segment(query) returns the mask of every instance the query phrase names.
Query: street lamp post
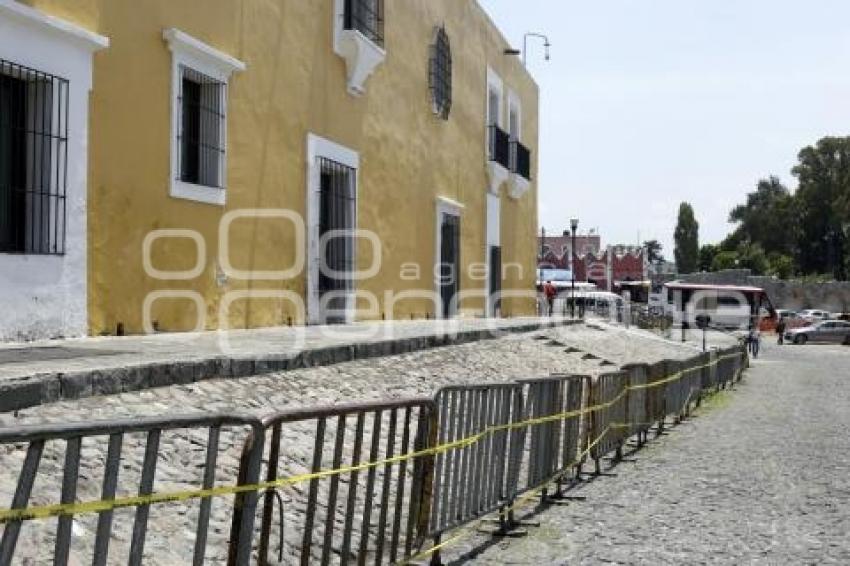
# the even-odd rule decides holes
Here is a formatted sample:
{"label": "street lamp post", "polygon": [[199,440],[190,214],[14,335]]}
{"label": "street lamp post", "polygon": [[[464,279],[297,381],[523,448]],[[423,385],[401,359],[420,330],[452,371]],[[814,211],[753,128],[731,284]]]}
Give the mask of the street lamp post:
{"label": "street lamp post", "polygon": [[527,67],[527,49],[528,39],[532,37],[544,40],[545,56],[545,60],[548,61],[550,60],[550,54],[549,50],[551,45],[547,36],[543,34],[534,32],[529,32],[524,35],[523,42],[523,52],[522,50],[523,65]]}
{"label": "street lamp post", "polygon": [[571,318],[575,319],[575,285],[576,273],[575,269],[576,245],[576,237],[579,221],[577,218],[571,218],[570,223],[572,236],[571,255],[571,312]]}

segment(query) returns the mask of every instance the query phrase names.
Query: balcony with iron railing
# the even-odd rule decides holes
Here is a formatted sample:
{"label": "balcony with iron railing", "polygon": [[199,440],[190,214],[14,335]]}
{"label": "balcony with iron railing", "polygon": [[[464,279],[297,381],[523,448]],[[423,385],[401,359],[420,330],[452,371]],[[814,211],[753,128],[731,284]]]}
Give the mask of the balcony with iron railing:
{"label": "balcony with iron railing", "polygon": [[509,134],[496,125],[490,125],[488,131],[488,151],[489,161],[497,163],[509,171],[511,166],[511,146]]}
{"label": "balcony with iron railing", "polygon": [[511,172],[527,180],[531,180],[531,151],[526,147],[517,139],[512,139],[510,143],[511,151]]}
{"label": "balcony with iron railing", "polygon": [[493,124],[487,127],[487,155],[486,159],[488,174],[490,182],[489,191],[494,194],[498,194],[501,186],[510,176],[511,156],[510,135],[495,124]]}
{"label": "balcony with iron railing", "polygon": [[510,143],[510,161],[511,181],[510,193],[511,197],[518,199],[530,188],[531,182],[531,151],[516,138],[511,138]]}

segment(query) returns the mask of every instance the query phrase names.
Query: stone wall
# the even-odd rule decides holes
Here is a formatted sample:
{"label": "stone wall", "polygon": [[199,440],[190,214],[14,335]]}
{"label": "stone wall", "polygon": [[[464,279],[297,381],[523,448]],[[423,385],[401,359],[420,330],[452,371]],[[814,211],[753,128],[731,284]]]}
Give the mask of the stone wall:
{"label": "stone wall", "polygon": [[782,280],[772,277],[752,275],[746,268],[737,270],[728,270],[711,273],[701,273],[680,276],[681,281],[688,283],[699,283],[754,286],[764,288],[776,308],[800,309],[817,308],[837,312],[850,312],[850,281],[810,282],[798,280]]}

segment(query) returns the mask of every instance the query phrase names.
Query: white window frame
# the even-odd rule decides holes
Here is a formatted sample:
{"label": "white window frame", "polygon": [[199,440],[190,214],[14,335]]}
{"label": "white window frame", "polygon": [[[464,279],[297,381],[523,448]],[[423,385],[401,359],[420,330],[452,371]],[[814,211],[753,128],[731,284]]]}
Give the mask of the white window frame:
{"label": "white window frame", "polygon": [[[307,318],[309,324],[322,324],[326,317],[326,313],[322,311],[318,291],[319,273],[319,229],[321,170],[318,159],[323,157],[353,169],[355,174],[353,226],[356,231],[358,224],[358,217],[360,178],[360,157],[358,152],[312,133],[307,134],[306,167],[307,172],[306,193],[307,231],[306,247],[307,259]],[[355,321],[356,307],[357,279],[353,278],[346,303],[346,322],[350,323]],[[352,257],[352,271],[356,274],[358,269],[357,256],[357,238],[354,238]]]}
{"label": "white window frame", "polygon": [[485,129],[494,123],[493,117],[490,114],[490,93],[493,92],[497,94],[499,102],[498,105],[498,116],[496,117],[495,124],[503,128],[504,106],[504,83],[500,76],[489,66],[487,69],[487,88],[485,98]]}
{"label": "white window frame", "polygon": [[522,134],[523,130],[522,117],[522,104],[520,99],[514,90],[508,90],[508,104],[507,127],[510,131],[510,116],[511,112],[515,112],[517,117],[517,125],[516,140],[522,141],[523,137]]}
{"label": "white window frame", "polygon": [[[242,72],[247,68],[245,63],[208,45],[184,32],[175,28],[168,28],[163,31],[163,36],[172,52],[170,155],[170,196],[177,198],[208,204],[224,206],[226,202],[227,154],[228,83],[233,72]],[[221,141],[224,153],[219,163],[219,176],[221,188],[188,183],[180,180],[179,161],[180,145],[178,141],[182,120],[182,109],[180,105],[180,90],[183,77],[182,67],[189,68],[222,83],[224,87],[222,102],[223,117],[221,127]]]}
{"label": "white window frame", "polygon": [[[442,222],[444,216],[453,216],[458,218],[461,223],[461,231],[463,226],[463,213],[465,205],[452,199],[442,196],[438,196],[436,200],[436,204],[434,252],[433,272],[434,284],[434,295],[437,299],[436,309],[436,318],[440,319],[444,317],[439,272],[441,262],[442,234]],[[459,305],[455,305],[456,311],[449,314],[447,318],[457,316],[459,309]],[[457,273],[458,281],[458,291],[460,291],[460,281],[461,273]],[[462,235],[461,239],[458,243],[458,250],[461,251],[462,247]]]}

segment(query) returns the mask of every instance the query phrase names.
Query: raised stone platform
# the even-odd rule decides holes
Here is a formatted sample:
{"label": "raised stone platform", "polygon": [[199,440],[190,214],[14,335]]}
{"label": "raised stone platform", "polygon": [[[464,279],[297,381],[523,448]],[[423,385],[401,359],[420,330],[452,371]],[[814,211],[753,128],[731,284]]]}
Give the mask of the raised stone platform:
{"label": "raised stone platform", "polygon": [[0,346],[0,414],[52,402],[176,385],[217,378],[237,378],[383,356],[500,337],[506,335],[571,324],[570,319],[555,318],[480,319],[441,321],[401,321],[355,324],[343,326],[286,327],[266,329],[124,337],[103,337]]}

